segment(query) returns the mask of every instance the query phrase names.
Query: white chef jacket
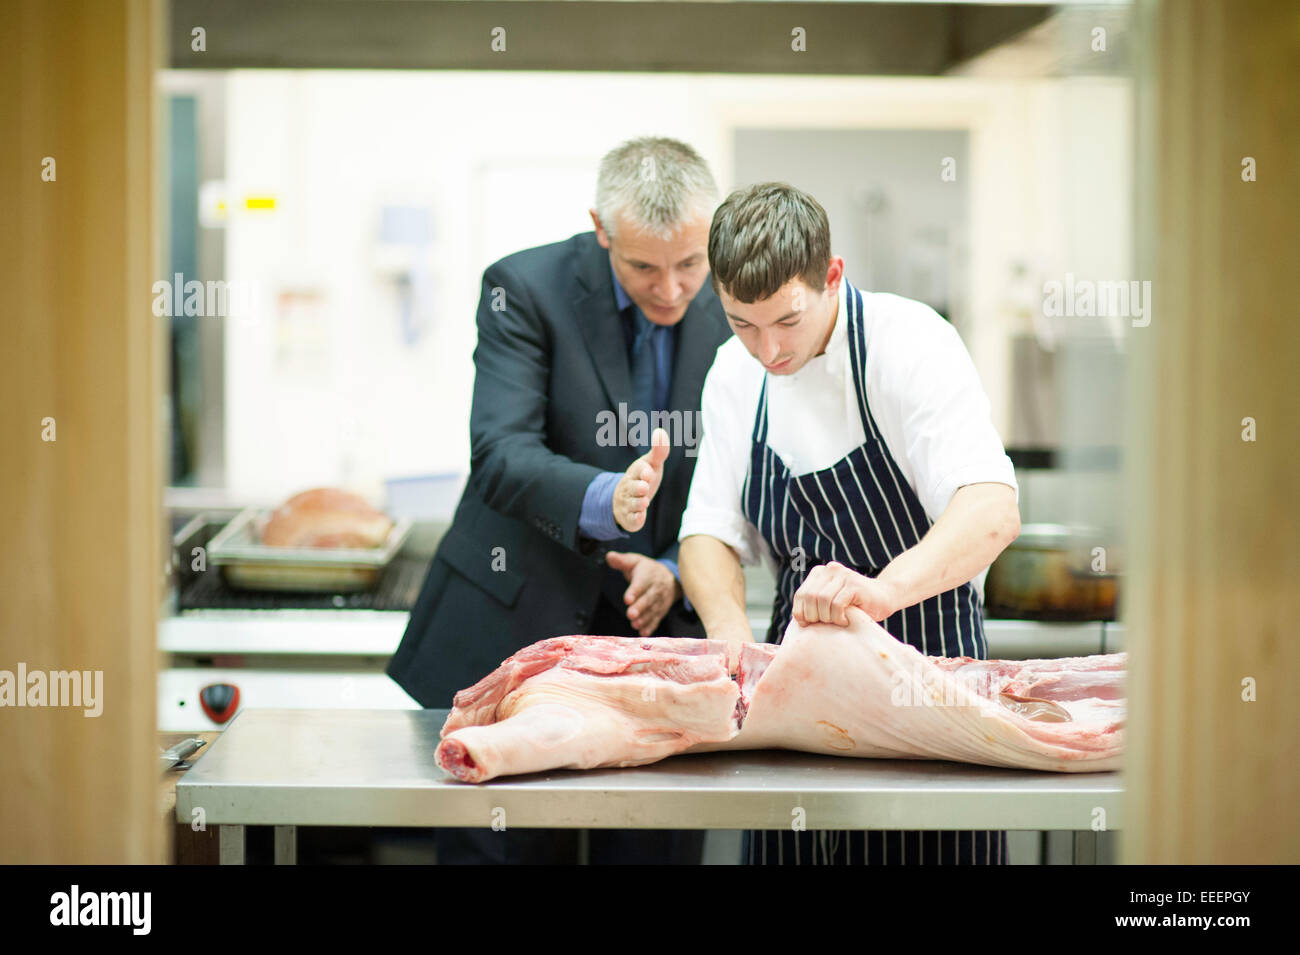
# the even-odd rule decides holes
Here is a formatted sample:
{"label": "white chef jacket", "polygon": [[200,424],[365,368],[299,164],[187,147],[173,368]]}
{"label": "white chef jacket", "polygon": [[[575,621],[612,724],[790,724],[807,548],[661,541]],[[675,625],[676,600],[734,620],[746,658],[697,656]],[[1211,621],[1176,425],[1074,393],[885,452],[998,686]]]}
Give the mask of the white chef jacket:
{"label": "white chef jacket", "polygon": [[[968,353],[956,330],[928,305],[896,295],[864,292],[865,389],[868,405],[887,447],[933,524],[961,485],[983,482],[1004,483],[1018,491],[1014,468],[990,419],[990,405]],[[734,548],[744,564],[773,563],[765,541],[742,512],[742,489],[750,461],[753,427],[765,370],[736,336],[719,346],[702,391],[702,439],[678,539],[697,534],[711,535]],[[866,441],[856,397],[847,332],[846,282],[840,281],[838,313],[825,351],[793,374],[768,377],[768,444],[795,477],[832,466]],[[987,567],[974,578],[981,597]]]}

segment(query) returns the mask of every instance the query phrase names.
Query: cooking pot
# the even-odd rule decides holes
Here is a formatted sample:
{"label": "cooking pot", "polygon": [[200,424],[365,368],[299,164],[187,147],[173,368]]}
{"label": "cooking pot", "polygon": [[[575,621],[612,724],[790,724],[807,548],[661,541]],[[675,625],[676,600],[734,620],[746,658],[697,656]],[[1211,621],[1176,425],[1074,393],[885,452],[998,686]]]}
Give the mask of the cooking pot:
{"label": "cooking pot", "polygon": [[1055,524],[1029,524],[1023,526],[1020,534],[991,565],[985,583],[985,610],[988,617],[1075,621],[1112,620],[1116,618],[1119,584],[1118,549],[1104,543],[1096,529]]}

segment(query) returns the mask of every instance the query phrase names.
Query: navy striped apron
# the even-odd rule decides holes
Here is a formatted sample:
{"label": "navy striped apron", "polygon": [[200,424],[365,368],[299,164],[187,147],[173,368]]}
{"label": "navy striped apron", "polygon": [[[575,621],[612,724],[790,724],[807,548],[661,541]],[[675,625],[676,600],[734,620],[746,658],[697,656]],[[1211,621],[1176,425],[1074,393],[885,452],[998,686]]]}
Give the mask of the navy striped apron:
{"label": "navy striped apron", "polygon": [[[812,567],[834,561],[874,578],[895,558],[918,543],[932,524],[885,443],[868,407],[863,379],[866,362],[862,294],[846,282],[847,330],[854,384],[866,442],[832,467],[794,477],[768,445],[767,379],[765,375],[754,424],[750,464],[742,492],[744,514],[760,531],[780,568],[768,642],[779,643],[791,618],[793,596]],[[1005,864],[1007,835],[1001,831],[772,831],[747,831],[741,861],[748,864],[822,863]],[[969,582],[892,614],[881,624],[891,635],[928,655],[988,658],[980,602],[973,583]]]}

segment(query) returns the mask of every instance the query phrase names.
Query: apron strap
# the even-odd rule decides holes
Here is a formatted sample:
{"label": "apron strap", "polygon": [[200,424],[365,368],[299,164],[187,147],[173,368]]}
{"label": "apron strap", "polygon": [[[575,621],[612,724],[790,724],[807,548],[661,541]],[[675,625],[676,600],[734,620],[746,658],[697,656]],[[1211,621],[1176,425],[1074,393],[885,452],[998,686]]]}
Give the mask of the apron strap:
{"label": "apron strap", "polygon": [[854,287],[845,278],[848,331],[848,339],[850,351],[850,364],[854,382],[859,412],[865,437],[869,439],[881,440],[867,404],[864,380],[866,355],[863,312],[864,306],[861,292]]}
{"label": "apron strap", "polygon": [[754,426],[752,432],[752,441],[759,445],[765,445],[768,431],[766,392],[768,380],[767,374],[765,371],[758,402]]}

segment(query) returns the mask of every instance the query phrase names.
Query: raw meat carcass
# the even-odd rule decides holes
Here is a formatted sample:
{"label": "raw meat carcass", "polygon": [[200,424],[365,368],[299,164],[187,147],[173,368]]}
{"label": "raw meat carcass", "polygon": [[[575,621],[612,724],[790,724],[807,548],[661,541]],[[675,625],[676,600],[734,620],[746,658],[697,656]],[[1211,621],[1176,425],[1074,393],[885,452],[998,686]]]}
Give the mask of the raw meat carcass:
{"label": "raw meat carcass", "polygon": [[524,648],[478,684],[457,694],[436,754],[439,765],[458,779],[478,783],[497,776],[553,769],[640,765],[686,751],[775,748],[856,757],[943,759],[988,765],[1071,772],[1113,770],[1121,760],[1125,714],[1125,653],[1048,660],[998,661],[930,657],[899,641],[854,608],[849,627],[791,624],[781,645],[744,645],[732,679],[724,643],[678,638],[559,637]]}
{"label": "raw meat carcass", "polygon": [[493,777],[563,767],[630,766],[653,762],[704,742],[726,742],[738,732],[740,689],[728,673],[726,643],[688,638],[627,638],[592,636],[567,636],[544,640],[515,654],[485,679],[456,695],[436,755],[439,765],[464,781],[480,782]]}
{"label": "raw meat carcass", "polygon": [[261,531],[261,542],[267,547],[374,548],[384,544],[393,525],[392,520],[354,493],[335,488],[316,488],[298,493],[276,508]]}

